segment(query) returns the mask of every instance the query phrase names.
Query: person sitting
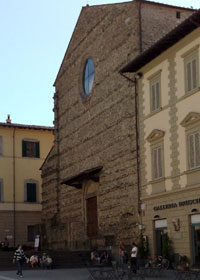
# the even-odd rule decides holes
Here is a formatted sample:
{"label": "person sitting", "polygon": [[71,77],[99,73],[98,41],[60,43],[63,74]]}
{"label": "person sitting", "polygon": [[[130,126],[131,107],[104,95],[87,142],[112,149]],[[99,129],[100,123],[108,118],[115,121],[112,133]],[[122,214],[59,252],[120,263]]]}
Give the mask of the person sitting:
{"label": "person sitting", "polygon": [[46,260],[43,264],[44,268],[49,269],[49,268],[52,269],[52,265],[53,263],[52,258],[48,255],[47,254]]}
{"label": "person sitting", "polygon": [[100,263],[103,264],[109,264],[110,260],[109,261],[109,256],[106,250],[104,250],[100,258]]}
{"label": "person sitting", "polygon": [[45,252],[42,254],[42,256],[40,260],[40,265],[44,268],[45,267],[44,264],[47,260],[47,256]]}
{"label": "person sitting", "polygon": [[99,264],[99,260],[100,260],[98,252],[97,252],[95,248],[91,253],[91,260],[93,263],[98,262]]}
{"label": "person sitting", "polygon": [[37,253],[35,252],[30,258],[30,263],[32,267],[33,268],[37,266],[39,266],[39,261]]}

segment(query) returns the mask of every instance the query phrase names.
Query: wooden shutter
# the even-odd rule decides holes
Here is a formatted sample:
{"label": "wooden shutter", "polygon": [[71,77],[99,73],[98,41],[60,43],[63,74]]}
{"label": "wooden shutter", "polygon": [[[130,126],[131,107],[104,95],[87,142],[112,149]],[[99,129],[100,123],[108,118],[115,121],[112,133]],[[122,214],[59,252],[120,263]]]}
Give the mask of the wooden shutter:
{"label": "wooden shutter", "polygon": [[187,90],[188,92],[191,91],[192,87],[192,75],[191,66],[191,62],[188,62],[186,68],[187,73],[186,77],[187,85]]}
{"label": "wooden shutter", "polygon": [[162,169],[162,151],[160,146],[157,150],[158,162],[158,167],[157,165],[158,171],[158,176],[160,179],[163,175],[162,172],[163,174]]}
{"label": "wooden shutter", "polygon": [[36,202],[36,183],[27,183],[27,202]]}
{"label": "wooden shutter", "polygon": [[0,136],[0,155],[2,155],[2,136]]}
{"label": "wooden shutter", "polygon": [[153,149],[153,179],[157,179],[162,177],[163,175],[163,163],[162,152],[162,148],[160,147]]}
{"label": "wooden shutter", "polygon": [[40,156],[40,149],[39,142],[35,142],[35,150],[36,158],[39,158]]}
{"label": "wooden shutter", "polygon": [[194,155],[195,153],[194,134],[191,134],[189,137],[189,156],[190,168],[193,168],[195,165],[195,155]]}
{"label": "wooden shutter", "polygon": [[160,105],[160,87],[159,82],[156,82],[156,109],[159,109]]}
{"label": "wooden shutter", "polygon": [[195,158],[197,168],[199,165],[200,167],[200,140],[199,133],[195,133]]}
{"label": "wooden shutter", "polygon": [[26,149],[26,141],[23,140],[22,143],[22,157],[26,157],[27,156]]}
{"label": "wooden shutter", "polygon": [[155,111],[156,109],[156,93],[155,84],[153,84],[152,87],[152,111]]}
{"label": "wooden shutter", "polygon": [[196,59],[193,59],[192,62],[192,89],[195,89],[197,86],[197,70],[196,63]]}
{"label": "wooden shutter", "polygon": [[96,237],[98,233],[98,227],[97,210],[97,197],[93,197],[88,199],[87,200],[87,231],[88,237]]}
{"label": "wooden shutter", "polygon": [[157,149],[154,149],[153,152],[153,177],[154,179],[158,178],[157,167]]}
{"label": "wooden shutter", "polygon": [[2,180],[0,180],[0,202],[2,202],[3,198],[2,194],[3,190],[3,187]]}

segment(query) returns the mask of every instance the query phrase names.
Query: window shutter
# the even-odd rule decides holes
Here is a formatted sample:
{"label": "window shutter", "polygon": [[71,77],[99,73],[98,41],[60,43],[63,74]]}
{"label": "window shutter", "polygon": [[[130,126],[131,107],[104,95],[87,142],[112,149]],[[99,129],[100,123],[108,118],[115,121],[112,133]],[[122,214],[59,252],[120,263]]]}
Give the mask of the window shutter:
{"label": "window shutter", "polygon": [[157,110],[160,106],[160,91],[159,82],[157,82],[156,85],[156,108]]}
{"label": "window shutter", "polygon": [[158,151],[158,176],[159,178],[162,177],[162,151],[160,146],[157,151]]}
{"label": "window shutter", "polygon": [[2,187],[2,181],[0,179],[0,201],[1,203],[3,199],[2,198],[2,190],[3,192]]}
{"label": "window shutter", "polygon": [[157,169],[157,149],[154,149],[153,152],[153,174],[155,180],[158,176]]}
{"label": "window shutter", "polygon": [[23,140],[22,143],[22,156],[25,157],[27,156],[26,149],[26,141]]}
{"label": "window shutter", "polygon": [[152,111],[155,111],[156,107],[156,95],[155,84],[153,84],[152,87]]}
{"label": "window shutter", "polygon": [[188,92],[191,91],[192,87],[191,84],[192,86],[191,75],[191,62],[188,62],[186,67],[187,75],[187,90]]}
{"label": "window shutter", "polygon": [[36,158],[39,158],[40,156],[39,142],[36,142],[35,144],[36,154]]}
{"label": "window shutter", "polygon": [[194,148],[194,136],[193,134],[189,136],[189,154],[190,164],[190,168],[193,168],[195,166],[194,157],[194,151],[195,153]]}
{"label": "window shutter", "polygon": [[200,166],[200,140],[199,133],[196,133],[195,136],[195,151],[196,165],[197,167]]}
{"label": "window shutter", "polygon": [[196,64],[196,60],[195,58],[192,62],[192,83],[193,81],[192,85],[192,89],[195,89],[197,86],[197,71]]}
{"label": "window shutter", "polygon": [[2,136],[0,136],[0,155],[2,155]]}
{"label": "window shutter", "polygon": [[36,202],[36,184],[34,183],[27,183],[27,202]]}

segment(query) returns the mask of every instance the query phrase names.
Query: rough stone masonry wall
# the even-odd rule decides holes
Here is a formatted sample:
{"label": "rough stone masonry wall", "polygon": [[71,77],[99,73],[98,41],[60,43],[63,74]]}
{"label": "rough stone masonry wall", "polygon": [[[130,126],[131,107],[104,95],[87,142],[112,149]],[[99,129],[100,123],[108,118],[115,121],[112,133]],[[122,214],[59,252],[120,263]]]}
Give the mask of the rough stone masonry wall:
{"label": "rough stone masonry wall", "polygon": [[[65,178],[76,175],[85,170],[101,165],[103,169],[100,174],[100,180],[97,193],[98,201],[98,214],[99,236],[103,237],[109,235],[115,236],[116,242],[122,240],[128,243],[138,235],[136,223],[138,223],[137,201],[138,197],[137,188],[135,132],[134,115],[134,100],[133,85],[120,76],[118,72],[127,62],[138,54],[139,49],[138,28],[138,15],[137,2],[130,2],[121,4],[87,7],[83,9],[60,70],[55,84],[58,97],[58,103],[59,113],[54,123],[58,127],[57,136],[59,136],[59,164],[60,182]],[[48,244],[52,244],[52,247],[72,247],[71,241],[74,236],[79,248],[83,248],[87,241],[84,206],[85,204],[84,189],[78,190],[72,187],[63,185],[59,185],[59,212],[57,216],[57,223],[50,223],[48,219],[53,221],[52,211],[55,207],[55,183],[51,183],[51,172],[46,171],[46,180],[43,184],[45,195],[45,204],[43,208],[46,224]],[[86,102],[82,102],[81,96],[82,92],[82,78],[85,62],[88,57],[93,58],[95,66],[95,80],[92,92]],[[146,46],[159,38],[160,34],[159,22],[153,29],[149,21],[144,38],[147,38]],[[162,6],[155,6],[158,18]],[[168,9],[168,14],[173,13],[175,9]],[[47,163],[43,170],[50,168]],[[174,25],[177,20],[174,16]],[[149,9],[147,4],[145,12]],[[151,36],[147,36],[151,32]]]}

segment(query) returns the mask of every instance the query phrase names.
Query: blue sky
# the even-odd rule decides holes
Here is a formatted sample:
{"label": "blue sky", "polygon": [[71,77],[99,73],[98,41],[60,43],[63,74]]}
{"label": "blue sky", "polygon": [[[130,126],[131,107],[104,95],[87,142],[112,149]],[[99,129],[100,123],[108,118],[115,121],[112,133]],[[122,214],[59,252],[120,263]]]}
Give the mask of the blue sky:
{"label": "blue sky", "polygon": [[[8,113],[10,114],[13,123],[31,124],[40,125],[53,125],[53,98],[54,90],[53,85],[65,52],[82,7],[87,4],[92,5],[125,2],[120,0],[111,1],[95,0],[77,0],[73,1],[65,0],[0,0],[0,33],[1,37],[0,52],[0,68],[1,72],[0,79],[1,88],[0,93],[1,106],[0,113],[0,122],[5,122]],[[186,1],[182,0],[158,0],[157,2],[178,6],[200,8],[200,0],[195,0]]]}

